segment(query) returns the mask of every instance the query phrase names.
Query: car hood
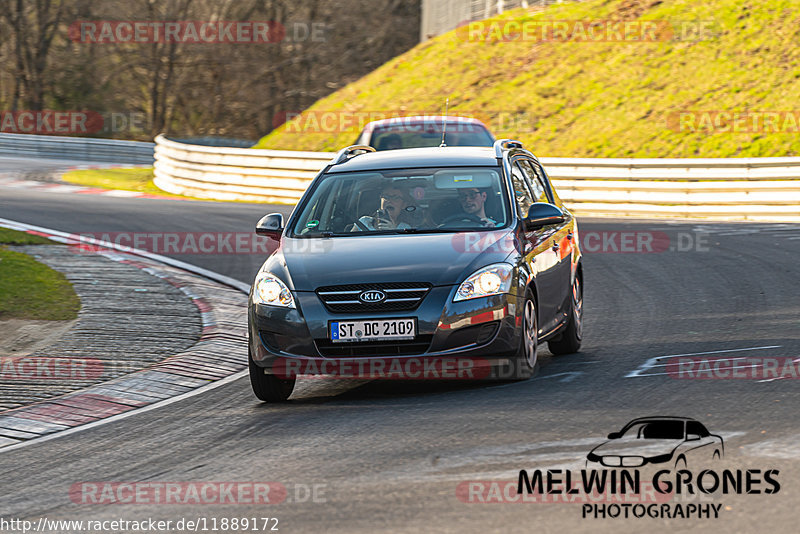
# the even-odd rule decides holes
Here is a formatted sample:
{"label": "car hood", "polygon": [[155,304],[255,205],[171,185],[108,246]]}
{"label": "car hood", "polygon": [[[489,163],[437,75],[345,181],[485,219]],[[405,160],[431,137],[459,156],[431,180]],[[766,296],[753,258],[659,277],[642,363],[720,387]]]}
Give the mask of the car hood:
{"label": "car hood", "polygon": [[453,285],[459,283],[473,271],[490,264],[504,261],[514,250],[513,231],[502,231],[400,235],[382,235],[312,239],[285,238],[265,266],[277,261],[284,265],[294,289],[298,291],[312,291],[321,286],[363,283],[398,282],[421,282],[436,285]]}
{"label": "car hood", "polygon": [[650,457],[672,453],[677,446],[681,444],[684,440],[650,439],[627,438],[623,437],[615,440],[611,440],[599,446],[591,451],[598,456],[614,455],[623,456],[637,456]]}

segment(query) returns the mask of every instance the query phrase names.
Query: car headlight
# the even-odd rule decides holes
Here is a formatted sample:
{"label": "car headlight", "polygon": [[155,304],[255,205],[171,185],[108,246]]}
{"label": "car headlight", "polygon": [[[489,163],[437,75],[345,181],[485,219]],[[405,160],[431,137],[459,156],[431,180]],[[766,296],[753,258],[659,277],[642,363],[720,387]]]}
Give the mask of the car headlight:
{"label": "car headlight", "polygon": [[667,453],[669,454],[660,455],[651,457],[647,459],[647,462],[652,463],[663,463],[671,461],[672,459],[673,454],[671,453]]}
{"label": "car headlight", "polygon": [[263,304],[290,308],[295,308],[294,298],[291,292],[285,284],[277,277],[269,273],[260,273],[256,279],[253,292],[253,302]]}
{"label": "car headlight", "polygon": [[483,268],[470,275],[459,287],[453,299],[455,301],[460,301],[505,293],[509,292],[511,285],[513,268],[510,264],[502,263],[498,263]]}

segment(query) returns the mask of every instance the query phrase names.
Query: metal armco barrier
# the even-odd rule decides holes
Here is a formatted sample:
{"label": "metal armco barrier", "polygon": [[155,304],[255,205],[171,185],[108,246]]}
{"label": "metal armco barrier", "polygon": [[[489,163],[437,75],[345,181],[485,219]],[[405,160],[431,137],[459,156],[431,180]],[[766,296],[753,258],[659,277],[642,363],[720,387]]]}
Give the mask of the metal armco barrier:
{"label": "metal armco barrier", "polygon": [[0,156],[77,160],[93,162],[109,162],[121,164],[146,165],[153,163],[154,143],[107,139],[24,134],[14,134],[0,133]]}
{"label": "metal armco barrier", "polygon": [[[667,159],[626,159],[540,158],[563,201],[579,215],[662,217],[679,217],[800,222],[800,158]],[[312,179],[332,159],[333,153],[214,147],[184,144],[158,136],[156,140],[155,184],[167,192],[211,199],[293,204],[298,200]]]}
{"label": "metal armco barrier", "polygon": [[180,143],[160,135],[156,139],[155,159],[155,184],[161,189],[171,193],[218,200],[242,200],[260,202],[294,204],[300,197],[316,174],[332,159],[333,154],[325,152],[307,152],[204,146]]}

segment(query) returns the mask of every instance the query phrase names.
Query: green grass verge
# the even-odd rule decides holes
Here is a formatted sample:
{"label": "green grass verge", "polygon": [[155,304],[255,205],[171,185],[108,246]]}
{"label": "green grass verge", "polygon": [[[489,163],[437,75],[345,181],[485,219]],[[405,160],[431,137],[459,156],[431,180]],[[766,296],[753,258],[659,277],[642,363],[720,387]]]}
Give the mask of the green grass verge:
{"label": "green grass verge", "polygon": [[154,184],[153,168],[113,168],[109,169],[90,169],[69,171],[62,176],[62,180],[69,183],[90,187],[133,191],[150,194],[169,195]]}
{"label": "green grass verge", "polygon": [[[795,111],[800,97],[800,4],[795,0],[706,0],[591,0],[584,2],[554,5],[544,10],[512,10],[488,22],[650,20],[668,24],[676,30],[704,28],[708,33],[702,39],[666,37],[658,42],[536,42],[495,38],[469,41],[458,30],[426,41],[362,78],[314,104],[309,110],[344,112],[440,112],[446,97],[450,97],[450,113],[493,117],[489,124],[497,136],[519,138],[539,156],[582,157],[747,157],[800,155],[800,129],[789,124],[778,133],[755,132],[727,133],[709,129],[693,131],[676,127],[675,118],[679,112],[758,111]],[[282,127],[261,139],[256,148],[315,150],[334,150],[353,143],[358,128],[329,133],[302,132],[304,122]]]}
{"label": "green grass verge", "polygon": [[38,262],[28,255],[7,249],[2,245],[44,244],[53,243],[44,238],[22,232],[0,228],[0,320],[13,319],[67,320],[76,319],[80,308],[80,301],[71,284],[62,274]]}
{"label": "green grass verge", "polygon": [[228,200],[213,200],[169,193],[158,188],[154,182],[153,168],[113,168],[109,169],[91,169],[68,171],[62,175],[62,181],[82,186],[109,189],[133,191],[148,194],[193,200],[220,202],[237,202],[252,203],[252,201]]}
{"label": "green grass verge", "polygon": [[42,236],[30,234],[29,233],[0,227],[0,245],[27,245],[50,244],[56,244],[56,243]]}

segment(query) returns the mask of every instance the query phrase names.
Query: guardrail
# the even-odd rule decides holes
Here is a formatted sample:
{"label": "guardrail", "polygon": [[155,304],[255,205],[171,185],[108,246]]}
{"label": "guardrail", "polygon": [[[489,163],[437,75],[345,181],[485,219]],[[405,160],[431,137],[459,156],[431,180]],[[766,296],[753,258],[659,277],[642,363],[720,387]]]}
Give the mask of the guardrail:
{"label": "guardrail", "polygon": [[[712,218],[738,220],[780,220],[800,222],[800,158],[672,159],[620,159],[540,158],[563,201],[580,215]],[[332,159],[333,153],[284,151],[200,146],[181,143],[159,136],[156,140],[155,184],[167,192],[211,199],[293,204],[299,199],[311,180]]]}
{"label": "guardrail", "polygon": [[93,162],[107,162],[138,165],[148,165],[154,162],[154,143],[95,138],[69,137],[25,134],[14,134],[0,133],[0,156],[27,157],[54,159],[77,160]]}
{"label": "guardrail", "polygon": [[155,184],[167,192],[192,196],[199,198],[293,204],[298,200],[316,174],[332,159],[333,154],[325,152],[304,152],[205,146],[180,143],[160,135],[156,137],[155,160]]}

